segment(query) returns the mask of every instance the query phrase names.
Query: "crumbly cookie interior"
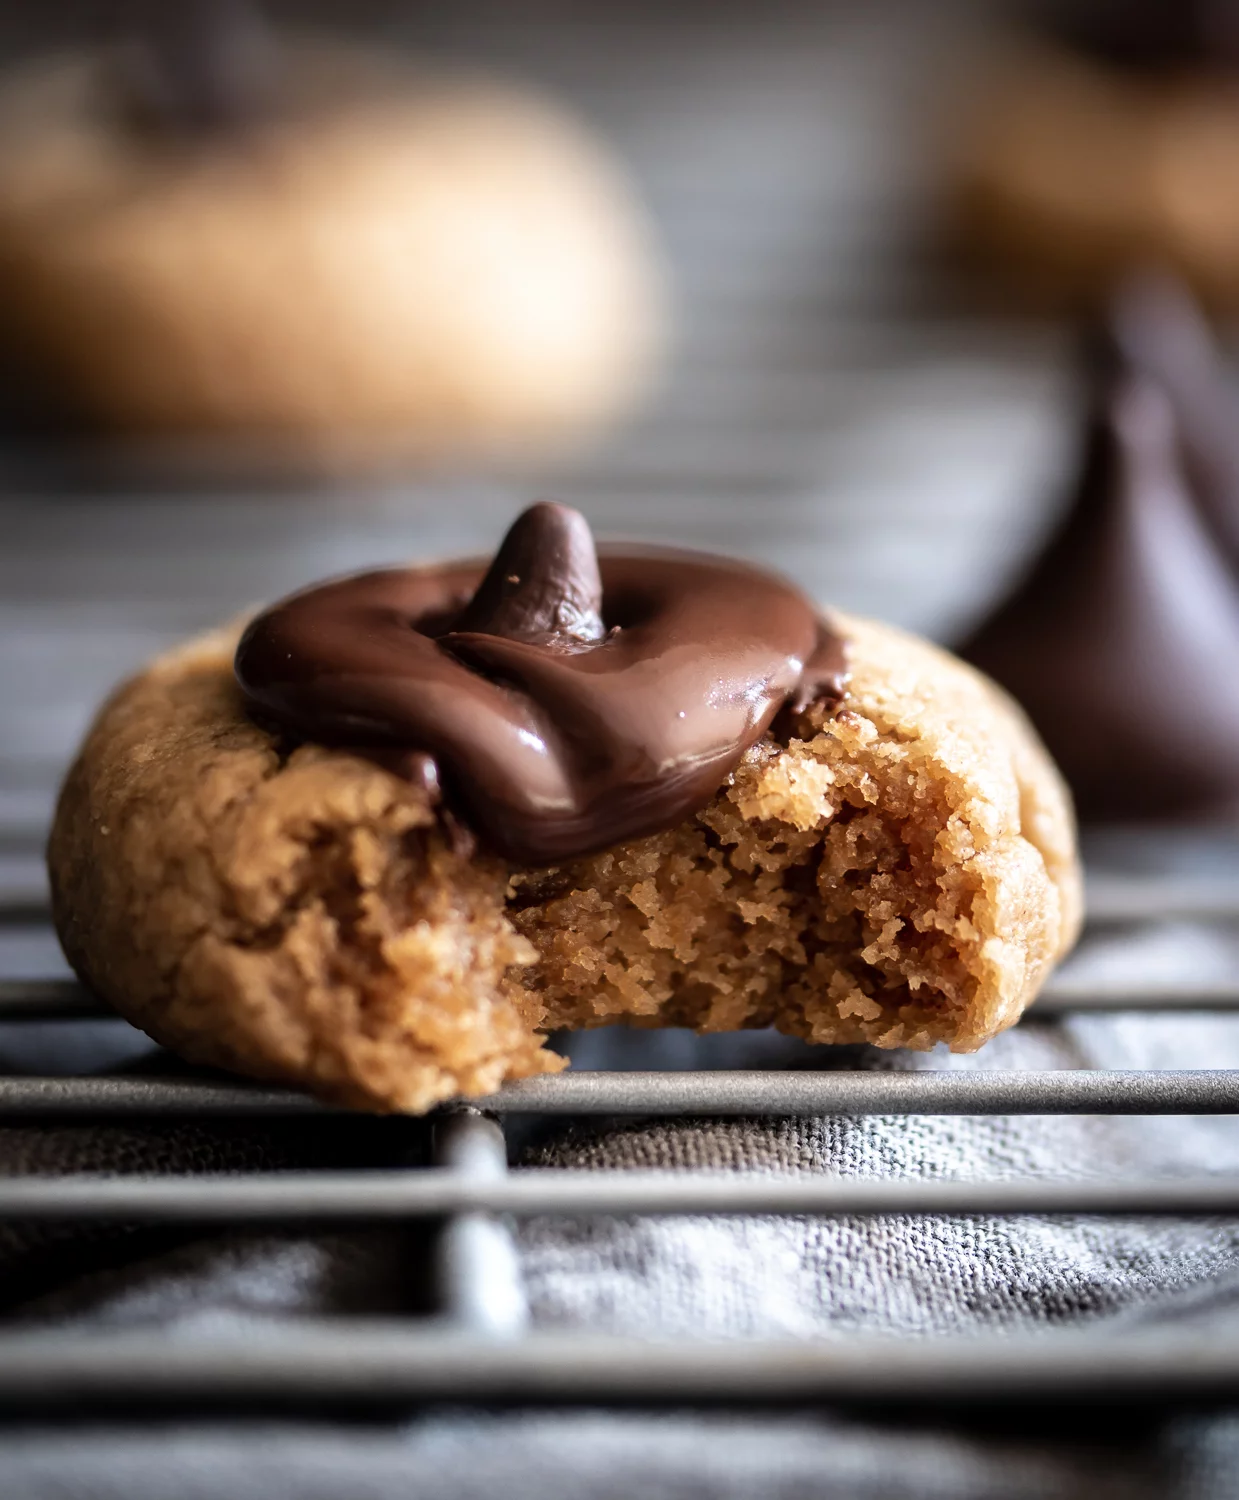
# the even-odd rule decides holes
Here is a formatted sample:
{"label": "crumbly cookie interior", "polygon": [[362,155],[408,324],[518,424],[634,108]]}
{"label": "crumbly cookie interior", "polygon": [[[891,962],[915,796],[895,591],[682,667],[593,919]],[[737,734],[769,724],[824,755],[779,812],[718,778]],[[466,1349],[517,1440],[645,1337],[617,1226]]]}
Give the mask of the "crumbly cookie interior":
{"label": "crumbly cookie interior", "polygon": [[970,1051],[1017,1018],[1079,926],[1079,884],[1070,814],[1058,776],[1021,716],[985,678],[924,643],[882,626],[847,620],[854,679],[847,707],[833,716],[812,710],[753,748],[709,805],[677,828],[553,870],[515,870],[474,848],[421,790],[365,758],[316,746],[285,747],[245,717],[230,671],[235,635],[222,634],[163,660],[121,691],[102,713],[63,790],[49,854],[56,921],[70,962],[95,989],[152,1036],[191,1059],[309,1088],[332,1100],[372,1109],[420,1111],[456,1094],[484,1095],[504,1081],[563,1066],[543,1045],[548,1030],[618,1022],[721,1030],[770,1025],[811,1040]]}
{"label": "crumbly cookie interior", "polygon": [[886,738],[870,719],[846,710],[806,739],[755,746],[720,795],[698,817],[665,834],[616,849],[567,870],[514,876],[508,911],[513,924],[540,952],[529,981],[555,1026],[582,1027],[616,1021],[722,1031],[771,1025],[814,1042],[855,1042],[922,1050],[944,1041],[957,1051],[972,1051],[1019,1015],[1025,997],[1055,957],[1063,920],[1044,923],[1045,902],[1066,907],[1047,873],[1047,853],[1023,836],[996,840],[989,850],[957,806],[959,789],[923,762],[923,746]]}

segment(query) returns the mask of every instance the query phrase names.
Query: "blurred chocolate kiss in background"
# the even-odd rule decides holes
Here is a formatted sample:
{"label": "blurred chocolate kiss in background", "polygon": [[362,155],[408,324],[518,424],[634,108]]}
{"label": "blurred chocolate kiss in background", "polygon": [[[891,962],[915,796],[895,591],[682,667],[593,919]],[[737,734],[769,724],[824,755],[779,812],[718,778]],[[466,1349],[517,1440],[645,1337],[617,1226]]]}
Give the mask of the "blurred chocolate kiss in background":
{"label": "blurred chocolate kiss in background", "polygon": [[1175,67],[1221,69],[1239,67],[1239,5],[1230,0],[1110,0],[1052,0],[1036,8],[1056,32],[1066,40],[1108,62],[1141,69],[1158,70]]}
{"label": "blurred chocolate kiss in background", "polygon": [[1163,277],[1142,276],[1119,288],[1090,359],[1093,391],[1081,474],[1065,517],[1021,583],[961,648],[961,653],[1004,685],[1027,710],[1066,775],[1084,820],[1205,816],[1239,813],[1239,458],[1234,418],[1238,407],[1205,325],[1184,291]]}

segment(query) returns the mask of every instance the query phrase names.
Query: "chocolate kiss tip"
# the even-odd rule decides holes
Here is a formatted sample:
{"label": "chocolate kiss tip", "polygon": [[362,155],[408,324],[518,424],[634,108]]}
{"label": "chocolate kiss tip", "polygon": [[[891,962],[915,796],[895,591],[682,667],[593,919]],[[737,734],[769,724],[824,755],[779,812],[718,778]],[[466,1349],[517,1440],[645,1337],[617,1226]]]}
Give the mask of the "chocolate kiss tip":
{"label": "chocolate kiss tip", "polygon": [[602,586],[593,536],[584,515],[572,508],[552,502],[540,502],[526,509],[510,527],[479,587],[457,623],[455,633],[476,632],[518,640],[545,641],[557,638],[570,643],[589,644],[601,641],[607,632],[601,618]]}
{"label": "chocolate kiss tip", "polygon": [[1091,4],[1041,6],[1051,31],[1105,63],[1158,71],[1186,67],[1229,70],[1239,61],[1239,27],[1235,22],[1232,5],[1220,0],[1091,0]]}
{"label": "chocolate kiss tip", "polygon": [[1169,274],[1148,271],[1128,277],[1117,289],[1108,308],[1092,375],[1103,390],[1136,374],[1155,380],[1170,399],[1183,473],[1198,512],[1220,543],[1234,570],[1239,571],[1239,409],[1232,381],[1209,322],[1183,283]]}
{"label": "chocolate kiss tip", "polygon": [[1106,305],[1102,337],[1103,355],[1109,368],[1136,367],[1165,380],[1207,374],[1217,361],[1213,335],[1199,307],[1183,283],[1169,271],[1151,265],[1134,271],[1118,284]]}
{"label": "chocolate kiss tip", "polygon": [[142,124],[181,135],[245,126],[264,115],[273,102],[278,64],[275,41],[261,13],[248,0],[130,0],[132,40],[119,54],[119,80],[129,105]]}
{"label": "chocolate kiss tip", "polygon": [[[834,707],[846,674],[845,644],[800,592],[780,578],[721,559],[661,548],[609,549],[599,562],[585,518],[564,506],[540,504],[520,515],[467,608],[457,616],[462,593],[477,584],[476,562],[357,575],[300,592],[255,618],[237,647],[236,674],[251,710],[302,738],[354,748],[420,783],[433,801],[434,770],[444,777],[438,822],[451,832],[453,816],[466,819],[493,854],[519,866],[553,866],[674,827],[709,803],[746,750],[762,736],[784,704],[804,690]],[[605,576],[609,615],[625,625],[605,636],[598,606]]]}

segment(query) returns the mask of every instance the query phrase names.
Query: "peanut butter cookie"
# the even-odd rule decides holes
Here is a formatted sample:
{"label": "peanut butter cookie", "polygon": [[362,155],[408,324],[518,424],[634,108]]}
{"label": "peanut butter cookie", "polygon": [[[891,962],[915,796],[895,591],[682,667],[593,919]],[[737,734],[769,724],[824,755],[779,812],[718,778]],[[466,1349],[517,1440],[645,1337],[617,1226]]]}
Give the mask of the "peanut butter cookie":
{"label": "peanut butter cookie", "polygon": [[[300,1086],[358,1108],[414,1111],[562,1065],[543,1045],[548,1030],[616,1022],[720,1030],[771,1025],[811,1040],[970,1051],[1016,1020],[1078,931],[1080,888],[1070,807],[1057,773],[1019,710],[983,676],[930,645],[889,627],[815,609],[787,584],[757,570],[691,553],[603,550],[600,577],[581,518],[548,505],[523,516],[480,585],[482,563],[366,576],[297,595],[249,624],[220,631],[158,660],[104,706],[61,792],[49,853],[56,922],[68,957],[85,982],[151,1035],[190,1059]],[[528,766],[503,748],[542,742]],[[471,760],[483,735],[493,756]]]}

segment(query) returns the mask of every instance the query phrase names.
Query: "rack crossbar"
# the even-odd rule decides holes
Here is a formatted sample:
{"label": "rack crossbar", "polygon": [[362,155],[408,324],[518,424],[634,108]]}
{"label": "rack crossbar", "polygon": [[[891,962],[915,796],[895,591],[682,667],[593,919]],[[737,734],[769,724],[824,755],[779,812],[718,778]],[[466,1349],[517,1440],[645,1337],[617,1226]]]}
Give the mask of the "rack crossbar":
{"label": "rack crossbar", "polygon": [[[487,1175],[452,1167],[401,1170],[179,1177],[78,1177],[0,1180],[0,1220],[94,1220],[208,1224],[395,1220],[460,1215],[460,1223],[493,1228],[488,1215],[690,1214],[887,1215],[1025,1214],[1214,1216],[1239,1213],[1239,1178],[1218,1176],[1188,1178],[1044,1180],[837,1179],[824,1176],[717,1173],[596,1172],[581,1170],[526,1170],[510,1175]],[[489,1233],[474,1235],[485,1247],[483,1258],[498,1274],[476,1278],[508,1286],[516,1273]]]}
{"label": "rack crossbar", "polygon": [[645,1341],[605,1336],[537,1334],[518,1340],[487,1338],[438,1327],[333,1320],[236,1337],[157,1333],[64,1335],[46,1332],[0,1336],[0,1401],[6,1405],[150,1402],[493,1400],[519,1403],[600,1401],[843,1399],[849,1401],[915,1399],[1001,1401],[1025,1399],[1127,1401],[1144,1397],[1159,1402],[1233,1396],[1239,1389],[1239,1344],[1215,1334],[1080,1335],[1069,1333],[917,1341],[853,1336],[835,1341]]}
{"label": "rack crossbar", "polygon": [[[976,1115],[991,1114],[1239,1114],[1239,1070],[1072,1070],[1030,1071],[937,1069],[907,1072],[828,1071],[570,1072],[509,1083],[482,1101],[488,1113],[562,1115],[742,1115],[777,1117],[888,1114]],[[213,1079],[104,1076],[0,1078],[0,1115],[68,1116],[81,1114],[215,1116],[296,1115],[325,1108],[304,1094]]]}
{"label": "rack crossbar", "polygon": [[[449,1215],[439,1232],[435,1248],[435,1271],[440,1307],[458,1329],[500,1337],[519,1336],[528,1324],[529,1310],[521,1279],[518,1251],[506,1224],[494,1216],[487,1197],[502,1199],[509,1186],[506,1141],[500,1123],[470,1107],[446,1112],[435,1122],[433,1158],[442,1165],[436,1170],[398,1174],[402,1185],[437,1179],[465,1188],[460,1200],[438,1211]],[[330,1197],[335,1189],[386,1192],[388,1174],[369,1174],[366,1184],[319,1176],[312,1184],[296,1179],[303,1189],[309,1186],[311,1198]],[[289,1179],[267,1179],[276,1194],[287,1190]],[[391,1217],[386,1211],[373,1217]]]}

